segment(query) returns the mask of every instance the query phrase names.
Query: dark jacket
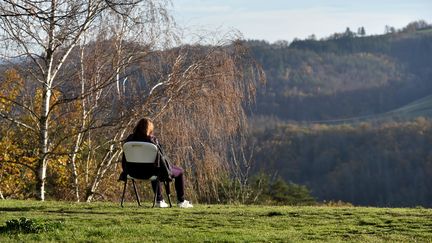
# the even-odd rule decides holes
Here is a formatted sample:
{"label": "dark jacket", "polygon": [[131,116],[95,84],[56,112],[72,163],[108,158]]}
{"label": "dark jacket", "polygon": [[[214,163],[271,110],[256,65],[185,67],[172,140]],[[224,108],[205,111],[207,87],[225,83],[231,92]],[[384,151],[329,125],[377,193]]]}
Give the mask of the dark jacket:
{"label": "dark jacket", "polygon": [[[123,152],[122,159],[122,170],[123,170],[119,178],[119,180],[121,180],[125,181],[128,174],[136,178],[147,178],[153,175],[154,175],[154,169],[158,167],[154,164],[155,168],[150,168],[146,170],[142,168],[142,165],[133,163],[128,163],[127,167],[126,165],[127,161],[125,156]],[[156,137],[152,135],[148,137],[143,137],[137,136],[133,134],[131,134],[125,139],[124,143],[131,141],[147,142],[152,143],[158,146],[159,149],[161,149],[160,145]]]}

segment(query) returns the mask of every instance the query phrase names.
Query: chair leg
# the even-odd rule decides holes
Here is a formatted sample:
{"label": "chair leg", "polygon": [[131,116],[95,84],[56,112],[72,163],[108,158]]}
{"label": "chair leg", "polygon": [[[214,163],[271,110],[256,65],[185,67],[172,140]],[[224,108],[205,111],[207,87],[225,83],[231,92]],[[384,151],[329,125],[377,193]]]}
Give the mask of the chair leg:
{"label": "chair leg", "polygon": [[123,207],[124,198],[127,185],[127,178],[126,181],[124,183],[124,187],[121,200],[121,207]]}
{"label": "chair leg", "polygon": [[170,197],[170,183],[171,182],[168,181],[164,182],[165,188],[166,193],[170,207],[172,207],[172,205]]}
{"label": "chair leg", "polygon": [[154,193],[153,204],[152,208],[154,208],[157,201],[157,193],[159,189],[160,185],[160,184],[159,180],[156,180],[156,188]]}
{"label": "chair leg", "polygon": [[139,195],[138,195],[135,183],[135,181],[136,180],[132,179],[133,186],[137,201],[139,206],[141,206],[140,201]]}

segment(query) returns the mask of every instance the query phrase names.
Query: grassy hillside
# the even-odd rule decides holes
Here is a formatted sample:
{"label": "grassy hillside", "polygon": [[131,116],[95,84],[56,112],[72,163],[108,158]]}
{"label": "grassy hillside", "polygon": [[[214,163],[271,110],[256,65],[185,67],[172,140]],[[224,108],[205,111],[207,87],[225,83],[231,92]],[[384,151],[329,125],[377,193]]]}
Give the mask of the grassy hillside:
{"label": "grassy hillside", "polygon": [[351,124],[355,123],[373,121],[402,120],[410,120],[414,119],[418,117],[432,117],[432,95],[430,95],[414,101],[408,104],[396,109],[381,114],[373,115],[369,115],[357,117],[342,119],[336,119],[319,121],[315,121],[312,123],[333,124]]}
{"label": "grassy hillside", "polygon": [[432,117],[432,95],[431,95],[424,97],[400,108],[394,110],[384,115],[388,116],[392,116],[401,117],[412,118],[420,116],[431,117]]}
{"label": "grassy hillside", "polygon": [[[432,210],[419,208],[413,209],[368,208],[348,207],[296,207],[284,206],[280,207],[258,206],[198,205],[192,209],[182,210],[177,208],[165,209],[152,209],[148,207],[150,203],[143,207],[138,207],[134,204],[129,204],[124,208],[120,208],[118,204],[106,203],[94,203],[90,204],[82,203],[19,201],[2,200],[0,204],[0,242],[55,241],[94,242],[170,242],[174,241],[183,242],[293,242],[312,241],[343,242],[347,241],[362,242],[413,242],[417,241],[426,242],[432,240]],[[35,225],[48,225],[47,230],[43,230],[39,233],[24,233],[23,229],[14,231],[10,226],[6,228],[6,221],[17,219],[22,217],[29,219]]]}

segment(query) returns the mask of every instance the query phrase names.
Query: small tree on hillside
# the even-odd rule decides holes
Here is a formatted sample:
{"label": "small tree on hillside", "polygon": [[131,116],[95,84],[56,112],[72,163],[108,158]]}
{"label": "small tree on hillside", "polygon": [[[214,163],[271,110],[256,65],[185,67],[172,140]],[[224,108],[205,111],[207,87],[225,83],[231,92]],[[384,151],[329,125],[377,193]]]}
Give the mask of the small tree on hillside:
{"label": "small tree on hillside", "polygon": [[358,29],[357,33],[358,35],[359,36],[365,36],[366,34],[365,28],[363,26],[359,28]]}

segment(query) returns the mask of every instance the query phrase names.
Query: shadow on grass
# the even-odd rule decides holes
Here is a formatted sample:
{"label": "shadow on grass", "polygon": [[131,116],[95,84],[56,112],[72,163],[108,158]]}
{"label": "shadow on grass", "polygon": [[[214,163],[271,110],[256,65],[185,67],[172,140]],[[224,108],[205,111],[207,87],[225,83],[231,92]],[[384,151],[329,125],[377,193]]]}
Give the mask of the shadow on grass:
{"label": "shadow on grass", "polygon": [[42,211],[48,213],[73,214],[83,214],[102,215],[129,215],[127,214],[135,215],[138,213],[136,212],[121,212],[103,211],[84,211],[66,210],[61,209],[59,210],[48,210]]}
{"label": "shadow on grass", "polygon": [[272,212],[268,212],[265,216],[271,217],[278,216],[283,216],[284,214],[280,212],[274,211],[270,211]]}
{"label": "shadow on grass", "polygon": [[47,207],[44,206],[31,206],[27,207],[0,207],[0,213],[1,211],[6,212],[19,212],[36,211],[41,211]]}
{"label": "shadow on grass", "polygon": [[[45,206],[30,206],[26,207],[0,207],[0,212],[35,212],[43,213],[64,214],[75,214],[82,215],[80,214],[97,215],[130,215],[143,214],[147,214],[158,213],[150,207],[136,207],[125,209],[120,208],[115,208],[114,207],[114,211],[109,211],[113,209],[105,211],[101,210],[97,208],[92,208],[70,209],[61,208],[59,209],[51,209]],[[135,209],[141,209],[138,213]],[[149,210],[145,212],[143,209]],[[135,211],[131,211],[132,208]]]}

